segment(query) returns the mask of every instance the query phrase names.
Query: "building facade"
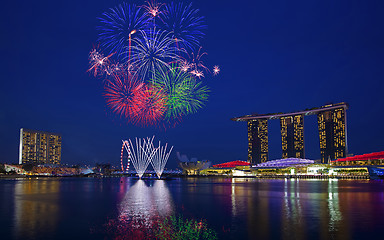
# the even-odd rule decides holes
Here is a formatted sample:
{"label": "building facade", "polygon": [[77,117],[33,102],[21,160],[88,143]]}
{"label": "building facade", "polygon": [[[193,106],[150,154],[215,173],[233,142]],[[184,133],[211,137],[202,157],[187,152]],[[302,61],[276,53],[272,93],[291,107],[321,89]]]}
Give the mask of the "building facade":
{"label": "building facade", "polygon": [[333,160],[346,157],[346,110],[343,106],[339,108],[317,113],[320,143],[321,163],[327,163],[331,160]]}
{"label": "building facade", "polygon": [[248,161],[252,164],[257,164],[268,161],[268,121],[275,119],[280,119],[280,126],[282,145],[282,158],[305,158],[304,129],[304,117],[308,115],[317,115],[321,158],[321,163],[327,163],[331,160],[343,158],[347,155],[347,129],[346,112],[348,105],[343,102],[336,104],[331,104],[316,108],[306,109],[306,110],[289,113],[259,114],[248,115],[231,119],[234,121],[246,121],[248,129]]}
{"label": "building facade", "polygon": [[61,135],[53,133],[25,129],[21,128],[20,131],[20,136],[19,159],[19,164],[25,164],[29,163],[34,164],[60,164],[61,160],[61,150],[62,140]]}
{"label": "building facade", "polygon": [[248,133],[248,160],[251,164],[255,164],[262,163],[268,161],[268,119],[258,119],[254,120],[247,121]]}
{"label": "building facade", "polygon": [[303,115],[292,115],[294,116],[281,117],[280,119],[282,146],[282,158],[304,158],[304,119]]}

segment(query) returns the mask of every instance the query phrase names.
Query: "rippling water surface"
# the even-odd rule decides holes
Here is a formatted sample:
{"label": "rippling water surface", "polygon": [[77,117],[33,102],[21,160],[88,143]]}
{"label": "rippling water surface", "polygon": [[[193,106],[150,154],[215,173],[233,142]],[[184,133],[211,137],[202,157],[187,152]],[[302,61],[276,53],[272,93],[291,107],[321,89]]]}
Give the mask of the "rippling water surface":
{"label": "rippling water surface", "polygon": [[381,239],[384,223],[384,181],[359,180],[275,180],[208,178],[187,178],[167,180],[140,180],[129,178],[45,178],[36,179],[0,180],[0,225],[2,239],[100,239],[122,237],[110,234],[111,224],[125,224],[124,220],[133,219],[135,224],[141,224],[143,228],[151,228],[154,220],[173,215],[181,215],[187,219],[204,220],[209,228],[215,230],[219,239],[363,239],[371,238]]}

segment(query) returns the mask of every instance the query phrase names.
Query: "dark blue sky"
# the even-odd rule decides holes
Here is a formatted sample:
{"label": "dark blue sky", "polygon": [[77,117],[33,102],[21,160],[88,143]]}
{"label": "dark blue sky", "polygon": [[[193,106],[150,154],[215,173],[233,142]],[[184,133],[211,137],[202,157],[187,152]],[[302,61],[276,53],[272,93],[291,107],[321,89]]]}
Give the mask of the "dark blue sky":
{"label": "dark blue sky", "polygon": [[[141,128],[124,123],[108,111],[102,95],[103,89],[102,82],[87,74],[89,52],[97,39],[97,17],[122,1],[13,1],[2,2],[0,10],[0,67],[0,162],[18,162],[19,129],[24,128],[61,133],[63,138],[62,163],[84,163],[109,162],[118,165],[122,139],[151,136],[175,146],[167,167],[176,168],[176,151],[201,159],[208,159],[218,163],[240,159],[245,161],[247,154],[247,132],[245,123],[233,122],[229,118],[255,113],[289,112],[323,105],[330,102],[347,102],[351,106],[347,112],[348,124],[348,141],[350,153],[359,154],[383,150],[384,86],[384,1],[329,0],[295,1],[271,0],[267,1],[241,0],[237,1],[221,0],[205,0],[193,1],[193,6],[199,8],[208,25],[207,35],[201,44],[208,53],[205,62],[208,66],[220,65],[221,71],[219,78],[208,78],[204,80],[212,91],[206,107],[184,118],[183,122],[174,128],[163,131],[153,128]],[[305,118],[306,156],[311,159],[320,159],[317,131],[316,117]],[[281,157],[279,121],[270,121],[270,160]],[[133,1],[141,6],[145,1]]]}

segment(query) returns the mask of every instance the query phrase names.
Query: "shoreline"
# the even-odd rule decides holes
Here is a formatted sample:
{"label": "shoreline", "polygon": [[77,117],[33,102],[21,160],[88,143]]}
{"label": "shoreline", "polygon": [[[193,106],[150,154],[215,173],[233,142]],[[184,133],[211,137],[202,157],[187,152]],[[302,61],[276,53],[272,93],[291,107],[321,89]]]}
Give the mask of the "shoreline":
{"label": "shoreline", "polygon": [[[261,179],[321,179],[326,180],[324,179],[353,180],[383,180],[381,179],[372,179],[368,176],[338,176],[316,175],[274,175],[252,176],[237,176],[215,175],[166,175],[161,178],[161,180],[169,180],[175,178],[231,178]],[[20,175],[0,175],[0,179],[22,179],[53,178],[100,178],[121,177],[138,178],[137,176],[129,175],[62,175],[64,176],[56,175],[49,176],[45,175]],[[143,177],[142,180],[157,180],[157,177]]]}

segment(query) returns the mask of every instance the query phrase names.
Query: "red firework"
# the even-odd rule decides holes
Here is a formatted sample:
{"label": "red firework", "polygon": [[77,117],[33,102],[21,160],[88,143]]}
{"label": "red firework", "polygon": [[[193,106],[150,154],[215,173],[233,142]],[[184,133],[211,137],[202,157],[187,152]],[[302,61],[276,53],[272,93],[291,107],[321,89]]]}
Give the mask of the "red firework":
{"label": "red firework", "polygon": [[137,91],[135,97],[133,101],[134,109],[135,111],[132,118],[133,122],[137,123],[143,126],[155,125],[163,119],[164,114],[167,109],[166,96],[164,92],[153,87],[149,85],[145,85],[141,91]]}
{"label": "red firework", "polygon": [[104,96],[106,99],[107,104],[112,110],[114,112],[125,118],[130,119],[134,116],[137,111],[135,101],[136,96],[140,96],[145,89],[144,87],[144,83],[138,81],[136,77],[128,72],[129,73],[125,73],[117,74],[115,73],[111,75],[109,79],[107,79],[104,87],[105,91]]}

